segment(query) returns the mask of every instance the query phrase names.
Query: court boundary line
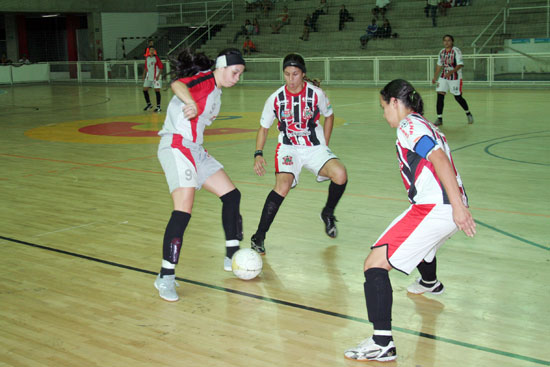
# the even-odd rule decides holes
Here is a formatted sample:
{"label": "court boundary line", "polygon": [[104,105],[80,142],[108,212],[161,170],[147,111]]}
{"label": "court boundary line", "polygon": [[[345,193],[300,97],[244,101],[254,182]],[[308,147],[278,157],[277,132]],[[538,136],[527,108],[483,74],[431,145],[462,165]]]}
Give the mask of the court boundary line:
{"label": "court boundary line", "polygon": [[[368,320],[335,312],[269,297],[259,295],[189,279],[178,277],[175,278],[182,282],[202,287],[239,295],[271,303],[278,304],[302,310],[309,311],[324,315],[367,324],[371,324]],[[468,348],[506,357],[548,366],[550,366],[550,361],[543,360],[535,358],[469,343],[422,332],[408,329],[396,326],[392,326],[393,330],[404,333]],[[55,252],[99,263],[151,275],[157,275],[157,272],[152,271],[118,263],[86,255],[28,242],[7,237],[0,235],[0,239],[10,242],[15,243],[48,251]]]}

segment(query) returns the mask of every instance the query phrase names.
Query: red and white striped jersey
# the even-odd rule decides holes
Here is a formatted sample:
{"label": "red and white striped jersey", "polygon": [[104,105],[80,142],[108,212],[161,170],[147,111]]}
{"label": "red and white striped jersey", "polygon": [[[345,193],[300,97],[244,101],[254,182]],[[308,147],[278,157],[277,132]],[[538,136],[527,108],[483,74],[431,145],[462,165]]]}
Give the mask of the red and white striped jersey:
{"label": "red and white striped jersey", "polygon": [[459,174],[455,167],[446,138],[438,129],[419,114],[412,113],[402,120],[397,130],[397,139],[396,143],[397,153],[401,174],[411,204],[450,204],[447,194],[436,173],[434,166],[428,159],[429,154],[437,149],[442,149],[448,157],[454,171],[464,204],[468,206],[468,199]]}
{"label": "red and white striped jersey", "polygon": [[442,67],[442,71],[440,77],[443,78],[450,80],[457,80],[462,79],[462,68],[448,77],[445,78],[445,73],[454,69],[458,65],[464,65],[461,51],[458,47],[453,47],[449,52],[444,48],[440,51],[438,59],[437,64]]}
{"label": "red and white striped jersey", "polygon": [[323,127],[319,122],[320,114],[326,117],[332,116],[333,112],[331,104],[322,89],[306,82],[303,89],[297,94],[290,93],[286,87],[286,85],[281,87],[270,96],[265,103],[260,123],[262,127],[269,129],[273,123],[275,118],[278,118],[279,143],[290,145],[307,146],[326,145],[324,134]]}
{"label": "red and white striped jersey", "polygon": [[157,55],[151,55],[145,58],[145,69],[146,73],[145,80],[150,80],[150,81],[162,79],[160,77],[160,70],[163,69],[163,65],[160,59]]}
{"label": "red and white striped jersey", "polygon": [[214,75],[212,71],[202,71],[190,77],[180,79],[178,80],[186,85],[197,105],[198,113],[196,117],[190,120],[185,117],[183,111],[184,103],[177,96],[173,96],[168,106],[166,118],[163,127],[158,135],[177,134],[182,135],[185,139],[198,144],[202,144],[205,127],[211,125],[213,121],[218,115],[221,105],[221,89],[216,86]]}

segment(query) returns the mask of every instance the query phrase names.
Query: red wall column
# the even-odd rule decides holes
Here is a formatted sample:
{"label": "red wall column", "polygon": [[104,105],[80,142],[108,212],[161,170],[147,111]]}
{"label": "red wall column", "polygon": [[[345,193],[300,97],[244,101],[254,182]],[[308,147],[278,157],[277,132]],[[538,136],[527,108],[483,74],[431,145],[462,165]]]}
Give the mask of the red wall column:
{"label": "red wall column", "polygon": [[[16,18],[18,38],[18,50],[19,48],[18,55],[20,59],[24,55],[30,58],[31,57],[28,52],[27,34],[26,29],[26,20],[25,15],[17,15]],[[18,60],[14,60],[15,62]]]}

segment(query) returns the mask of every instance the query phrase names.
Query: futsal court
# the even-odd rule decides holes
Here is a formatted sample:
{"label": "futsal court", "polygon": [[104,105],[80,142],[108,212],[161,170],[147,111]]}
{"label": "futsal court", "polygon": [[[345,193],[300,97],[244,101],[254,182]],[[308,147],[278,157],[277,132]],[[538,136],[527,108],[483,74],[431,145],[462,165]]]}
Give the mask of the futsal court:
{"label": "futsal court", "polygon": [[[337,239],[326,237],[319,214],[326,200],[328,183],[317,183],[307,170],[302,171],[299,184],[286,198],[267,236],[263,273],[252,281],[242,281],[223,269],[224,245],[220,199],[202,189],[196,196],[191,221],[185,233],[180,261],[176,269],[180,302],[170,303],[160,299],[153,283],[161,264],[162,236],[173,205],[156,153],[164,113],[144,112],[142,88],[134,85],[72,84],[2,86],[0,93],[0,200],[0,366],[333,366],[508,366],[529,367],[550,365],[550,140],[547,110],[550,90],[541,88],[510,89],[464,87],[464,93],[476,122],[471,126],[452,96],[446,96],[443,126],[469,197],[478,232],[473,240],[458,232],[438,252],[438,278],[446,285],[443,295],[407,295],[406,287],[419,275],[416,271],[408,277],[397,271],[390,272],[393,289],[393,328],[398,360],[386,363],[372,362],[362,364],[344,359],[343,352],[372,334],[363,296],[363,260],[385,227],[409,205],[395,155],[396,132],[383,119],[378,97],[379,87],[323,86],[334,107],[336,121],[329,145],[349,171],[349,185],[335,213],[339,232]],[[253,171],[255,138],[264,101],[278,86],[237,86],[223,91],[220,116],[206,132],[204,147],[221,163],[242,194],[241,211],[244,222],[244,247],[250,247],[249,238],[255,232],[266,196],[274,185],[275,126],[264,150],[269,172],[260,178]],[[418,88],[425,102],[426,117],[434,121],[436,93],[431,86]],[[172,92],[162,91],[164,112]]]}

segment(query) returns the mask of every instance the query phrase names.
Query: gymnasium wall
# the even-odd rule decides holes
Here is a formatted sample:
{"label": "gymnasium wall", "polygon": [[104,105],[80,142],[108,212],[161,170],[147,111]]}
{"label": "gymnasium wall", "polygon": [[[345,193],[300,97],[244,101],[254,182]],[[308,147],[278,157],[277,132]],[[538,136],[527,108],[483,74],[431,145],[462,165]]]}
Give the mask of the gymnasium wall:
{"label": "gymnasium wall", "polygon": [[115,59],[116,55],[117,39],[121,37],[134,37],[139,36],[146,37],[152,34],[157,30],[158,24],[158,13],[115,13],[101,12],[102,36],[104,59]]}

